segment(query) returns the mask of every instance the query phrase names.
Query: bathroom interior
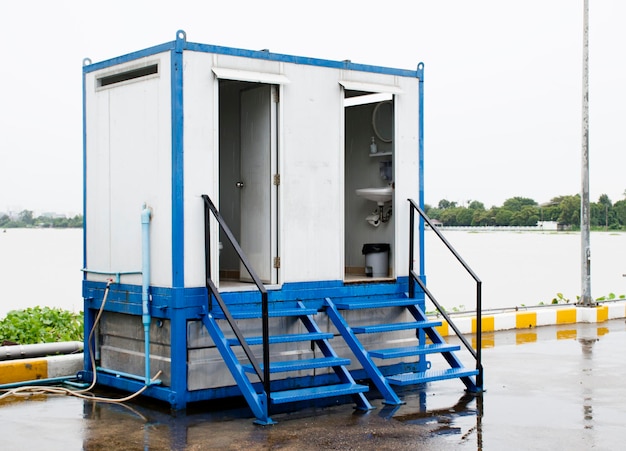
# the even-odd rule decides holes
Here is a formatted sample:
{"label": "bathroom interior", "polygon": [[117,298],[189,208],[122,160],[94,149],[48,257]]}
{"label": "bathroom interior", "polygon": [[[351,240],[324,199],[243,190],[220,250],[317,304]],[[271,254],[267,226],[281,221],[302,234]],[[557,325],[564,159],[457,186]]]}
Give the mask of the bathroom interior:
{"label": "bathroom interior", "polygon": [[[350,90],[346,89],[344,107],[345,140],[344,145],[344,282],[380,281],[394,278],[393,258],[394,238],[393,193],[393,95]],[[243,92],[265,85],[238,81],[221,80],[219,85],[220,211],[237,239],[241,240],[242,217],[246,214],[241,202],[242,190],[237,187],[242,177],[241,138],[241,96]],[[220,289],[245,288],[244,272],[234,250],[226,238],[220,234]],[[263,282],[270,285],[278,282],[278,269],[274,267],[273,256],[279,255],[276,242],[268,241],[262,264],[270,269],[260,277]],[[271,230],[277,226],[270,224],[277,219],[267,214],[255,214],[246,220],[269,222],[261,225]],[[373,199],[366,193],[356,193],[364,188],[389,189],[381,198],[375,190]],[[267,192],[270,212],[272,203],[278,204],[277,193],[264,188]],[[268,154],[275,158],[280,149],[269,149]],[[369,265],[367,259],[373,259],[376,268]],[[267,161],[265,165],[276,165],[275,161]],[[242,242],[244,252],[248,252]]]}
{"label": "bathroom interior", "polygon": [[[393,112],[393,96],[389,94],[378,94],[346,90],[345,109],[345,203],[345,251],[345,270],[344,281],[349,282],[378,281],[394,276],[392,252],[394,247],[393,187],[393,133],[394,129]],[[368,189],[372,193],[362,192]]]}

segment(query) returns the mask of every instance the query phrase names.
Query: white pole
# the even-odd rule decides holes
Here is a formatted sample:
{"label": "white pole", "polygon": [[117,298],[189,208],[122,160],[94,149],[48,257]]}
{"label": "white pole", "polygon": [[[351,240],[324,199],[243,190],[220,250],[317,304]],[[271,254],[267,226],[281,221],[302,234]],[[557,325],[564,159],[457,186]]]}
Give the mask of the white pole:
{"label": "white pole", "polygon": [[588,0],[584,0],[583,29],[583,79],[582,112],[582,178],[581,203],[581,294],[578,305],[585,306],[592,306],[595,304],[591,295],[591,261],[590,238],[590,214],[589,191],[589,94],[588,60],[589,58],[588,39],[588,30],[589,26],[588,19]]}

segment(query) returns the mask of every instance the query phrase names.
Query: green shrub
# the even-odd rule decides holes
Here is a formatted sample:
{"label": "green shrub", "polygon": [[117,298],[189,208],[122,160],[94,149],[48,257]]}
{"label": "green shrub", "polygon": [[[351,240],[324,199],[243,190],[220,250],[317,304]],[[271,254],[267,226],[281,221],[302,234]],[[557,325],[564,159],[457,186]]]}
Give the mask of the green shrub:
{"label": "green shrub", "polygon": [[81,313],[78,314],[57,308],[41,307],[37,306],[32,308],[10,311],[4,319],[0,320],[0,344],[5,341],[15,342],[19,344],[30,344],[69,341],[83,341],[83,318]]}

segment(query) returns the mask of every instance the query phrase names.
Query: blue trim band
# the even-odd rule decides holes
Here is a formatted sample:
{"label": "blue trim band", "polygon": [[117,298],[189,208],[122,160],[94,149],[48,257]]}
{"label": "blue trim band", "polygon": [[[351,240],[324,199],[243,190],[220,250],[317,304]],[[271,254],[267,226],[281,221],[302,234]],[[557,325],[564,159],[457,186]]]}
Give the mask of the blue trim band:
{"label": "blue trim band", "polygon": [[185,47],[184,35],[179,32],[175,47],[171,54],[171,88],[172,162],[171,174],[172,182],[172,287],[184,287],[184,159],[184,121],[183,98],[183,51]]}
{"label": "blue trim band", "polygon": [[[327,296],[335,300],[364,296],[395,297],[404,295],[408,290],[408,277],[404,276],[393,282],[343,284],[341,280],[287,283],[279,289],[267,291],[270,303],[306,302],[308,307],[320,307]],[[205,287],[179,288],[170,288],[151,286],[151,313],[154,318],[171,318],[175,311],[185,311],[184,318],[198,318],[207,305],[207,292]],[[122,283],[110,284],[106,310],[140,316],[142,312],[142,286]],[[256,309],[261,301],[258,290],[244,291],[220,292],[224,300],[233,310]],[[92,311],[100,308],[107,283],[84,280],[82,286],[82,295],[85,300],[85,311]]]}
{"label": "blue trim band", "polygon": [[[86,114],[86,73],[83,71],[82,82],[82,120],[83,134],[82,138],[83,150],[83,159],[82,163],[83,177],[83,203],[82,201],[83,219],[83,268],[87,268],[87,255],[86,251],[87,247],[87,235],[86,231],[87,223],[87,188],[86,190],[87,182],[87,133],[86,129],[87,125]],[[87,275],[83,272],[83,279],[86,280]]]}
{"label": "blue trim band", "polygon": [[83,72],[88,73],[131,61],[161,53],[163,53],[172,50],[175,46],[175,41],[155,46],[110,59],[88,65],[83,67]]}
{"label": "blue trim band", "polygon": [[87,73],[141,58],[172,50],[179,50],[179,44],[184,43],[181,49],[199,52],[235,56],[281,62],[339,69],[384,74],[405,77],[421,78],[418,71],[362,64],[354,63],[348,60],[344,61],[338,61],[314,58],[251,50],[196,43],[186,41],[185,31],[179,30],[175,41],[169,42],[86,66],[83,71]]}
{"label": "blue trim band", "polygon": [[344,61],[338,61],[306,57],[281,54],[264,51],[257,51],[195,43],[189,42],[186,49],[194,51],[252,58],[280,62],[323,67],[340,69],[393,75],[407,77],[417,77],[417,71],[354,63],[348,60]]}

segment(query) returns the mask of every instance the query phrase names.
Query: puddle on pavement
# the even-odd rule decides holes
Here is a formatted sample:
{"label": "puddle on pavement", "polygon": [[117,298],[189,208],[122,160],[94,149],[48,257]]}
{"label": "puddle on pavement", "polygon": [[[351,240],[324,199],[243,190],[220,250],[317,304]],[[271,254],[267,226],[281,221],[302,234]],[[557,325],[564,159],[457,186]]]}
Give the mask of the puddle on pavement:
{"label": "puddle on pavement", "polygon": [[[396,419],[397,412],[420,410],[427,398],[414,393],[405,393],[406,404],[395,408],[383,406],[379,399],[374,401],[375,410],[368,412],[355,411],[351,403],[322,408],[310,408],[294,412],[274,415],[277,424],[270,426],[256,426],[247,407],[206,413],[200,411],[173,415],[162,406],[129,403],[122,405],[90,402],[70,397],[49,397],[41,396],[36,399],[0,402],[0,433],[3,438],[3,449],[43,448],[49,450],[114,450],[118,449],[183,450],[217,449],[234,450],[270,449],[297,450],[342,449],[414,450],[427,449],[433,439],[445,432],[441,421],[434,421],[435,414],[423,422],[409,416]],[[466,413],[461,406],[465,400],[450,409],[451,415],[475,415],[475,408],[468,404]],[[450,433],[467,433],[467,428],[453,425],[456,419],[448,423]],[[458,385],[453,392],[460,393]],[[440,417],[448,415],[442,411]]]}
{"label": "puddle on pavement", "polygon": [[624,347],[626,327],[623,320],[612,324],[557,327],[546,330],[534,329],[539,341],[521,343],[514,332],[495,335],[496,346],[483,351],[486,392],[481,396],[466,395],[462,382],[455,380],[432,383],[421,389],[404,390],[400,396],[406,403],[400,406],[383,405],[381,399],[373,399],[374,410],[367,412],[354,411],[352,403],[321,408],[312,408],[272,415],[278,424],[262,427],[254,424],[250,411],[241,401],[228,400],[226,404],[206,403],[195,405],[185,413],[171,414],[166,405],[147,400],[123,405],[96,403],[75,398],[38,396],[25,400],[8,399],[0,401],[0,437],[2,449],[91,450],[141,449],[160,450],[197,450],[214,449],[237,450],[295,450],[342,449],[413,450],[552,449],[556,447],[578,449],[577,445],[592,445],[600,449],[613,449],[623,443],[624,433],[620,418],[626,416],[626,406],[621,401],[626,395],[622,382],[626,361],[615,358],[615,351]]}

